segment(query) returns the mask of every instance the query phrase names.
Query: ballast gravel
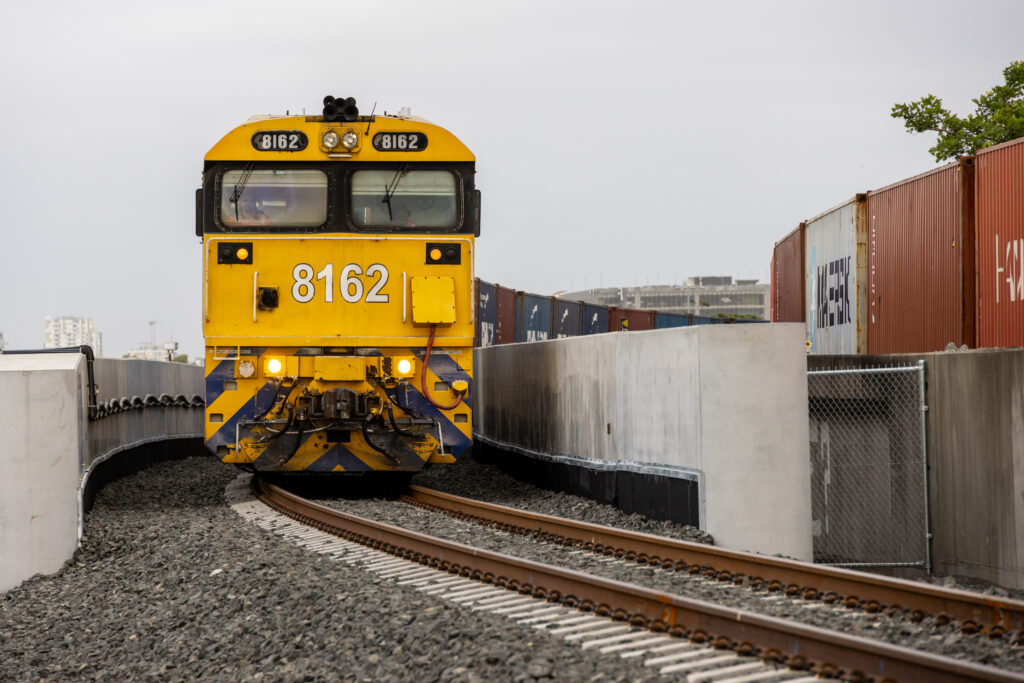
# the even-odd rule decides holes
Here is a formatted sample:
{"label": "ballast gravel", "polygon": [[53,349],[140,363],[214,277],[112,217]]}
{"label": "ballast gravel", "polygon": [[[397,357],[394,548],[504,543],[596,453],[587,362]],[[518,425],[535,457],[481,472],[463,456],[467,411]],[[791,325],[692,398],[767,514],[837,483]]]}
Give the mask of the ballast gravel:
{"label": "ballast gravel", "polygon": [[[175,680],[512,681],[555,680],[580,681],[662,680],[657,673],[611,655],[601,655],[508,620],[465,609],[300,548],[243,520],[225,504],[224,489],[240,472],[209,456],[158,465],[105,487],[86,521],[86,535],[76,559],[55,576],[38,576],[0,596],[0,680]],[[647,520],[587,500],[548,492],[512,480],[490,466],[465,461],[452,467],[436,467],[414,478],[414,483],[541,512],[693,540],[699,531]],[[1018,671],[1023,670],[1021,650],[1004,639],[987,642],[962,636],[952,627],[939,628],[829,608],[826,615],[841,631],[856,632],[884,631],[893,642],[925,641],[926,648]],[[351,494],[330,504],[405,526],[422,525],[432,533],[511,552],[520,542],[527,557],[532,552],[564,565],[565,549],[503,534],[376,496]],[[573,555],[596,573],[623,574],[650,585],[666,579],[662,573],[578,554]],[[796,600],[776,599],[784,611],[822,611]],[[730,588],[739,606],[762,599],[743,588]],[[693,595],[715,588],[714,582],[696,581]]]}
{"label": "ballast gravel", "polygon": [[86,537],[75,559],[55,576],[36,576],[0,596],[0,681],[115,680],[193,681],[522,681],[545,680],[590,681],[660,680],[658,675],[615,657],[582,650],[529,627],[462,608],[303,549],[240,518],[225,502],[224,489],[240,472],[210,456],[160,464],[103,488],[86,522]]}

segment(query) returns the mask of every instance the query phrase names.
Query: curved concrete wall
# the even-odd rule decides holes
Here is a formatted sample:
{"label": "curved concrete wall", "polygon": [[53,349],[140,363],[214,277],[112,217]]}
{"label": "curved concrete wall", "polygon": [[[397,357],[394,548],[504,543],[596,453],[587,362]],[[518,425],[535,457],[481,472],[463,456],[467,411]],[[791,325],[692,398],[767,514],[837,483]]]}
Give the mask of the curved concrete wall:
{"label": "curved concrete wall", "polygon": [[[89,423],[87,459],[84,464],[88,468],[118,452],[151,442],[170,438],[203,437],[202,410],[184,409],[178,405],[126,410]],[[167,395],[190,398],[206,395],[202,368],[189,365],[133,359],[96,359],[94,363],[94,375],[97,388],[97,401],[101,404],[111,399]]]}
{"label": "curved concrete wall", "polygon": [[[87,360],[78,353],[28,355],[0,354],[0,591],[6,591],[35,574],[56,572],[72,557],[80,537],[84,511],[82,494],[93,470],[116,453],[132,456],[131,450],[148,443],[202,436],[202,408],[173,405],[125,409],[90,421]],[[190,398],[204,395],[201,367],[148,361],[97,359],[93,368],[99,403],[114,399],[179,394]]]}
{"label": "curved concrete wall", "polygon": [[720,546],[810,560],[812,553],[806,366],[803,325],[797,324],[706,326],[598,335],[476,349],[477,387],[476,435],[484,442],[541,458],[553,458],[596,469],[616,468],[698,480],[701,502],[700,524]]}

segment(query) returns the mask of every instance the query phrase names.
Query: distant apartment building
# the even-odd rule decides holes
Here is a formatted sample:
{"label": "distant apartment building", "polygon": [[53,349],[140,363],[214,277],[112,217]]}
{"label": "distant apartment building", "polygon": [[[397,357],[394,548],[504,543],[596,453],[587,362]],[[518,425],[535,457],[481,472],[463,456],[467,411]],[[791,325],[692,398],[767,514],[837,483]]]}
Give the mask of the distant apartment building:
{"label": "distant apartment building", "polygon": [[578,300],[603,306],[617,306],[639,309],[651,309],[666,313],[688,314],[717,317],[768,319],[770,314],[770,284],[759,284],[757,280],[734,280],[729,276],[702,276],[689,278],[685,284],[595,289],[559,294],[560,299]]}
{"label": "distant apartment building", "polygon": [[91,347],[96,357],[102,356],[102,335],[94,327],[92,319],[88,318],[67,316],[54,318],[47,316],[45,320],[45,348],[60,348],[87,345]]}

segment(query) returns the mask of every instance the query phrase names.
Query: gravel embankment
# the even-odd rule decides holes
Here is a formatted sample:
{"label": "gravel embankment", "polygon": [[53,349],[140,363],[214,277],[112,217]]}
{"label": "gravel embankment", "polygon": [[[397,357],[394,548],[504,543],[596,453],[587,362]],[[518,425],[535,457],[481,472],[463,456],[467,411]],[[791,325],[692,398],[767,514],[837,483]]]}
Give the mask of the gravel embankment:
{"label": "gravel embankment", "polygon": [[659,679],[651,670],[639,670],[615,657],[597,655],[500,618],[496,620],[376,578],[364,572],[301,549],[244,521],[224,503],[224,487],[240,472],[209,457],[163,464],[105,487],[87,521],[87,537],[75,561],[54,576],[37,576],[0,596],[0,681],[78,680],[259,680],[430,681],[529,680],[615,681]]}
{"label": "gravel embankment", "polygon": [[[244,521],[224,502],[224,488],[240,472],[209,457],[159,465],[104,488],[87,520],[87,536],[75,561],[55,576],[35,577],[0,597],[0,680],[191,680],[522,681],[554,679],[578,681],[661,680],[652,670],[556,640],[536,630],[453,605],[301,549]],[[415,477],[415,483],[542,512],[690,539],[695,530],[627,515],[584,499],[547,492],[512,480],[491,467],[467,461],[453,467],[438,467]],[[1024,670],[1024,656],[1009,641],[959,636],[956,630],[845,611],[815,608],[796,600],[774,599],[780,613],[809,613],[849,632],[884,633],[895,642],[915,641],[922,647],[1019,671]],[[565,550],[489,530],[389,500],[363,496],[335,502],[352,510],[465,542],[474,543],[565,564]],[[713,582],[607,562],[582,554],[573,557],[590,571],[658,586],[663,580],[677,592],[702,597],[723,596],[724,602],[746,608],[759,599],[743,588],[718,589]]]}

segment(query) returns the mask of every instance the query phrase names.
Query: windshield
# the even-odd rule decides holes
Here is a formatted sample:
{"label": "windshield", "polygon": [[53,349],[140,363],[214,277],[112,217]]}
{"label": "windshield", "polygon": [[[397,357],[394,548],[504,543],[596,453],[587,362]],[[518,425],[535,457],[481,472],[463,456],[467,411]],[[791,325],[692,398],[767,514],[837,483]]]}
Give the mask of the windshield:
{"label": "windshield", "polygon": [[327,174],[319,170],[268,169],[249,169],[226,171],[221,179],[220,196],[220,222],[229,227],[256,227],[267,225],[282,227],[315,227],[323,224],[327,217]]}
{"label": "windshield", "polygon": [[353,173],[351,179],[351,194],[352,220],[358,227],[411,227],[454,228],[457,222],[456,199],[456,178],[452,172],[445,170],[408,170],[404,168],[380,170],[360,170]]}

